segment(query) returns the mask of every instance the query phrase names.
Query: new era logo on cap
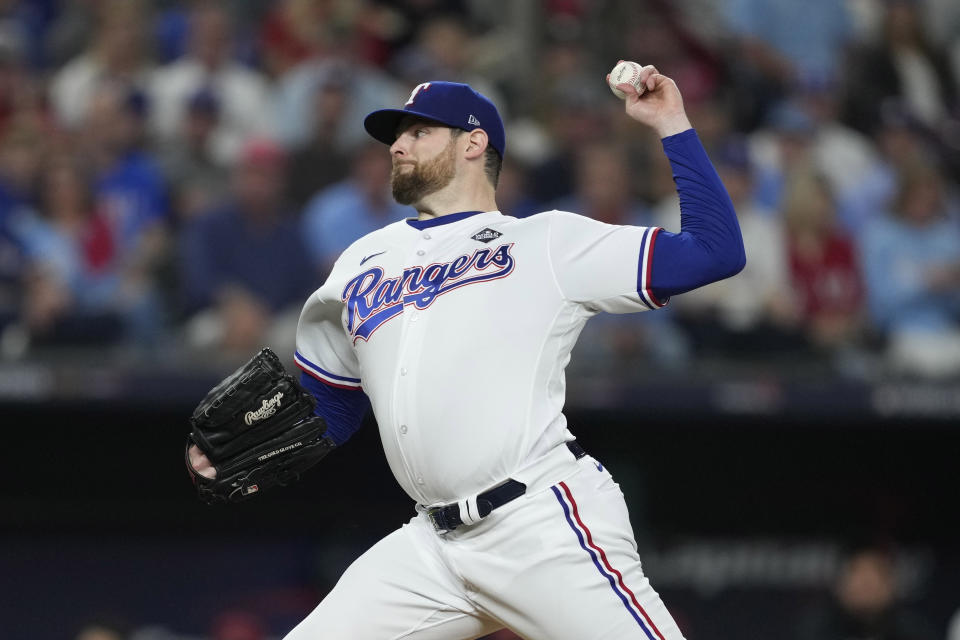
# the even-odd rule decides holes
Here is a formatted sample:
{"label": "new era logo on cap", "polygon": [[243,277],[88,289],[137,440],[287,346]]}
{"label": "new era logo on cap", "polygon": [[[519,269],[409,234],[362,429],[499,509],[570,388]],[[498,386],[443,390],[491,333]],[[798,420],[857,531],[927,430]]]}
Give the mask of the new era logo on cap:
{"label": "new era logo on cap", "polygon": [[488,228],[486,228],[470,237],[473,239],[485,243],[487,243],[498,238],[502,236],[503,234],[495,230]]}
{"label": "new era logo on cap", "polygon": [[364,121],[364,127],[372,137],[388,145],[396,141],[398,127],[405,116],[413,115],[451,127],[472,131],[481,127],[487,134],[489,144],[503,157],[505,148],[505,134],[502,121],[495,105],[487,98],[466,84],[441,81],[432,81],[416,85],[402,109],[381,109],[368,114]]}

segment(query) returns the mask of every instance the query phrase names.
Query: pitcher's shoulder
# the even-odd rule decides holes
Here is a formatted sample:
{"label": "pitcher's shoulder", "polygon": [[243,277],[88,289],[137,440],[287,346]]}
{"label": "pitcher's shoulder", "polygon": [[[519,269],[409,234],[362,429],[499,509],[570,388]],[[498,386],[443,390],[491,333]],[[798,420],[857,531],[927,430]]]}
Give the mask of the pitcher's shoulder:
{"label": "pitcher's shoulder", "polygon": [[552,209],[530,215],[522,218],[504,217],[504,226],[510,228],[521,230],[537,231],[544,230],[559,221],[584,218],[581,215],[566,211]]}
{"label": "pitcher's shoulder", "polygon": [[522,218],[512,218],[517,224],[534,226],[548,224],[556,219],[568,217],[582,217],[581,215],[568,211],[556,209],[549,209],[526,216]]}

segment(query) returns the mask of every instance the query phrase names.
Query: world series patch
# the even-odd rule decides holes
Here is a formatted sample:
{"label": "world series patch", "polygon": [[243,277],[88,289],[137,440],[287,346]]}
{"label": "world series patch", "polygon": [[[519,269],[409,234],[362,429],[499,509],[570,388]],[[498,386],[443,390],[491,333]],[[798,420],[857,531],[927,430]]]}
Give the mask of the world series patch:
{"label": "world series patch", "polygon": [[500,238],[503,234],[495,230],[489,228],[485,228],[471,237],[473,239],[485,243],[487,243],[493,240]]}

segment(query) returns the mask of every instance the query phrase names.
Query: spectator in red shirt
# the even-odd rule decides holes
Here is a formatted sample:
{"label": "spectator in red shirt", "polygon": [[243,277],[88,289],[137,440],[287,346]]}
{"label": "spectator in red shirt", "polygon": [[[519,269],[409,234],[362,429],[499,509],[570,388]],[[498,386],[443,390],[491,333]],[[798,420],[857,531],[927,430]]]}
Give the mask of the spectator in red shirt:
{"label": "spectator in red shirt", "polygon": [[822,176],[802,173],[794,176],[787,186],[782,208],[787,234],[789,269],[797,305],[808,338],[814,346],[828,348],[839,347],[856,341],[861,331],[864,296],[862,280],[853,242],[836,224],[833,196],[826,181]]}
{"label": "spectator in red shirt", "polygon": [[331,46],[330,39],[330,32],[337,17],[331,3],[317,2],[313,0],[280,0],[273,8],[267,16],[260,32],[260,41],[262,46],[265,71],[272,77],[279,77],[297,65],[306,61],[312,57],[326,52]]}

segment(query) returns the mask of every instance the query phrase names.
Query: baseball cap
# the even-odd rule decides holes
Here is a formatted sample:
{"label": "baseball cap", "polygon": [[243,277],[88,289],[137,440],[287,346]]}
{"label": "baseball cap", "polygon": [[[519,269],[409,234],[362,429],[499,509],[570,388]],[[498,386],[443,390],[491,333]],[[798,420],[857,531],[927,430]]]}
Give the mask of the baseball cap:
{"label": "baseball cap", "polygon": [[487,133],[490,145],[503,157],[505,148],[505,135],[502,121],[494,104],[487,98],[466,84],[441,81],[430,81],[417,86],[402,109],[381,109],[368,114],[364,121],[364,127],[373,138],[391,146],[396,139],[397,128],[404,116],[415,115],[452,127],[470,131],[480,128]]}

